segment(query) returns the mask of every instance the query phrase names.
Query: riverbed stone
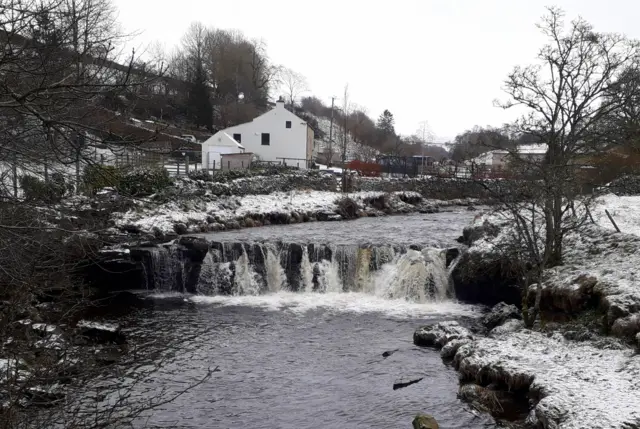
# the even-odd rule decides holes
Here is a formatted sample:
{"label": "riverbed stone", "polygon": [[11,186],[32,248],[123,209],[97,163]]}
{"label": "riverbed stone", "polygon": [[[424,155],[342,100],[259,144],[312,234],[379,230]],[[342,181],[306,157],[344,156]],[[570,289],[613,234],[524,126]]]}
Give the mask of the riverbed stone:
{"label": "riverbed stone", "polygon": [[489,388],[472,383],[460,385],[458,396],[460,399],[470,404],[476,410],[487,413],[493,413],[498,412],[501,408],[500,402],[496,393],[496,392]]}
{"label": "riverbed stone", "polygon": [[396,390],[410,386],[414,384],[418,383],[424,379],[424,375],[415,375],[411,376],[405,376],[398,379],[394,382],[393,386],[393,390]]}
{"label": "riverbed stone", "polygon": [[473,337],[468,329],[461,326],[458,322],[452,321],[448,321],[431,325],[427,325],[419,328],[414,332],[413,340],[415,345],[423,347],[435,347],[440,349],[453,340],[464,339],[472,339]]}
{"label": "riverbed stone", "polygon": [[464,338],[462,339],[457,339],[449,341],[441,350],[440,354],[443,359],[453,359],[457,352],[460,347],[468,343],[472,340],[468,338]]}
{"label": "riverbed stone", "polygon": [[430,415],[424,414],[418,414],[414,419],[412,423],[414,429],[439,429],[439,425],[434,417]]}
{"label": "riverbed stone", "polygon": [[188,229],[187,225],[181,222],[180,222],[173,224],[173,228],[176,234],[181,235],[187,234],[188,233]]}
{"label": "riverbed stone", "polygon": [[82,338],[86,341],[101,344],[124,344],[127,342],[125,334],[121,330],[120,326],[112,324],[100,323],[83,320],[78,322],[76,330],[80,338]]}
{"label": "riverbed stone", "polygon": [[391,350],[383,352],[382,355],[385,359],[386,358],[390,356],[399,350],[400,349],[394,349],[396,350]]}

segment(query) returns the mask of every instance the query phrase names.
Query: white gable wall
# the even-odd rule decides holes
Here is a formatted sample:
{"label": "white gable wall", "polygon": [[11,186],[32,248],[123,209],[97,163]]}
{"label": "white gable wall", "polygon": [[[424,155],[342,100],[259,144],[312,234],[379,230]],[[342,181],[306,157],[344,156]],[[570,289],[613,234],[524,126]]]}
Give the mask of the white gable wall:
{"label": "white gable wall", "polygon": [[244,153],[245,151],[244,147],[240,145],[227,133],[223,131],[219,131],[202,144],[202,164],[204,168],[213,169],[221,169],[221,155],[226,154]]}
{"label": "white gable wall", "polygon": [[[263,161],[283,162],[282,158],[293,158],[286,161],[287,165],[307,168],[305,160],[310,158],[312,153],[308,153],[308,126],[305,122],[284,108],[284,103],[278,102],[275,108],[250,122],[225,129],[225,133],[232,137],[236,134],[241,134],[241,143],[247,151],[255,154]],[[269,133],[270,145],[262,145],[262,133]],[[291,128],[286,128],[286,121],[291,121]],[[205,151],[206,141],[203,145],[203,154]]]}

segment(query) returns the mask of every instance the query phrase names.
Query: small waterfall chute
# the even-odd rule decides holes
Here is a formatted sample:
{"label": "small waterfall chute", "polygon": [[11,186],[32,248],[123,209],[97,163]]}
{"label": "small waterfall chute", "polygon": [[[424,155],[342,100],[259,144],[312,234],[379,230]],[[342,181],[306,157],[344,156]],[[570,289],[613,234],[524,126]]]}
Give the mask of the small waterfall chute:
{"label": "small waterfall chute", "polygon": [[249,261],[249,257],[245,248],[243,246],[243,252],[236,262],[235,265],[234,288],[233,293],[235,295],[258,295],[260,292],[260,283],[256,273]]}
{"label": "small waterfall chute", "polygon": [[262,249],[264,260],[266,276],[266,286],[268,291],[274,293],[287,288],[287,279],[285,271],[280,262],[281,259],[280,252],[275,246],[265,245]]}

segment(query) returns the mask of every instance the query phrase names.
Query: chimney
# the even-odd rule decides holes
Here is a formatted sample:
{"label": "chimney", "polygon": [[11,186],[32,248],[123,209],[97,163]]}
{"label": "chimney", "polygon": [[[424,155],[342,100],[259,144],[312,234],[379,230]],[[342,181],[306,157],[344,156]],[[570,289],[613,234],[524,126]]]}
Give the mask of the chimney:
{"label": "chimney", "polygon": [[281,109],[279,108],[284,109],[285,107],[285,102],[282,96],[280,96],[278,100],[276,102],[276,108]]}

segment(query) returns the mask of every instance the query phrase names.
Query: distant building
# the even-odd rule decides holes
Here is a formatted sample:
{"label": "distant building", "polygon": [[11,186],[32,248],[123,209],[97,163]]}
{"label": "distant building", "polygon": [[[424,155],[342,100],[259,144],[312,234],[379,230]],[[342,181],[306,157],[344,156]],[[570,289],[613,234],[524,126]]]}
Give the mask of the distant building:
{"label": "distant building", "polygon": [[510,158],[514,156],[534,162],[542,162],[546,155],[548,148],[547,144],[530,144],[528,145],[521,145],[515,148],[515,150],[504,150],[502,149],[490,151],[482,154],[477,157],[470,160],[466,163],[477,166],[484,166],[493,169],[503,169],[507,167]]}
{"label": "distant building", "polygon": [[[249,122],[225,129],[216,134],[202,144],[202,156],[203,164],[207,164],[207,158],[213,159],[219,151],[219,141],[216,136],[220,134],[230,137],[247,151],[251,152],[261,161],[271,162],[296,166],[305,169],[310,167],[314,146],[314,133],[311,127],[303,120],[286,109],[284,101],[278,100],[274,108]],[[227,137],[222,138],[228,142]]]}

